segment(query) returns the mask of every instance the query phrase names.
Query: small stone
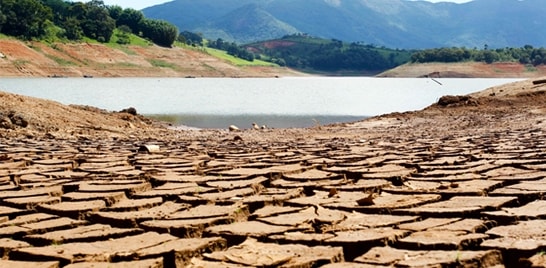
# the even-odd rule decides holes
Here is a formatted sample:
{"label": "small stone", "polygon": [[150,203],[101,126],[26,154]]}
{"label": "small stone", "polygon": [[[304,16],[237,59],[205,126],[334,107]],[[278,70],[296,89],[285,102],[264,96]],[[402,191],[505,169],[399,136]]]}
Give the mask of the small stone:
{"label": "small stone", "polygon": [[358,205],[363,206],[370,206],[375,204],[373,200],[374,200],[374,193],[370,193],[368,196],[363,198],[356,201]]}

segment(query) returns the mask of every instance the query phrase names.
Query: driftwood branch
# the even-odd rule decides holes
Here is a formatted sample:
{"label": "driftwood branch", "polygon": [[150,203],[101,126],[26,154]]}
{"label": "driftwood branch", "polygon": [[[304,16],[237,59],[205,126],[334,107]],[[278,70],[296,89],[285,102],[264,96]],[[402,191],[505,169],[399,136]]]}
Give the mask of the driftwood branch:
{"label": "driftwood branch", "polygon": [[541,79],[539,80],[534,80],[533,83],[535,85],[542,84],[546,83],[546,79]]}

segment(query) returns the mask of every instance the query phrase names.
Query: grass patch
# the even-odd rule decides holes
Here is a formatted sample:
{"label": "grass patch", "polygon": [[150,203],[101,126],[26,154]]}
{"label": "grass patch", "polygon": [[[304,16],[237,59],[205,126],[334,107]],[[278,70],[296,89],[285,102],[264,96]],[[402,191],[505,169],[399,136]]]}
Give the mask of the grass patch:
{"label": "grass patch", "polygon": [[500,69],[494,68],[493,67],[493,71],[496,73],[504,73],[504,71]]}
{"label": "grass patch", "polygon": [[130,47],[124,46],[120,46],[118,47],[113,47],[113,48],[123,51],[125,54],[130,55],[137,55],[137,53],[129,48]]}
{"label": "grass patch", "polygon": [[126,67],[139,67],[139,65],[133,63],[127,62],[123,62],[119,63],[116,63],[115,66]]}
{"label": "grass patch", "polygon": [[98,44],[103,44],[105,43],[101,43],[94,39],[87,37],[83,37],[81,41],[74,41],[78,43],[82,42],[81,43]]}
{"label": "grass patch", "polygon": [[125,44],[121,44],[118,42],[121,35],[121,32],[117,29],[115,29],[110,41],[107,43],[103,43],[105,46],[123,51],[125,54],[130,55],[137,55],[137,53],[129,48],[128,46],[134,46],[147,47],[153,45],[153,43],[145,39],[133,34],[128,34],[128,37],[129,43]]}
{"label": "grass patch", "polygon": [[71,61],[58,57],[51,55],[45,55],[49,58],[53,60],[58,64],[62,66],[77,66],[77,64]]}
{"label": "grass patch", "polygon": [[126,45],[132,45],[145,47],[153,45],[153,43],[149,41],[134,34],[128,34],[128,39],[129,43],[127,44],[122,45],[118,43],[119,39],[122,34],[120,30],[116,29],[115,29],[113,34],[110,40],[106,45],[117,48],[122,47]]}
{"label": "grass patch", "polygon": [[27,46],[32,49],[36,51],[41,53],[42,51],[42,49],[40,47],[36,46],[32,43],[29,43]]}
{"label": "grass patch", "polygon": [[178,117],[179,116],[175,115],[159,114],[157,115],[145,115],[148,117],[158,121],[165,122],[171,124],[178,124]]}
{"label": "grass patch", "polygon": [[537,72],[537,68],[535,66],[528,64],[526,66],[525,64],[526,72]]}
{"label": "grass patch", "polygon": [[239,66],[276,66],[278,65],[272,63],[260,60],[249,61],[242,59],[238,58],[228,54],[226,51],[214,49],[212,48],[206,48],[205,52],[213,56],[229,62],[234,65]]}
{"label": "grass patch", "polygon": [[115,48],[123,47],[124,46],[129,45],[133,45],[146,47],[152,45],[153,45],[153,43],[145,39],[133,34],[129,34],[129,38],[130,42],[127,44],[122,45],[117,43],[118,39],[117,35],[115,33],[120,31],[116,29],[111,37],[110,41],[106,43],[103,43],[91,38],[87,37],[81,38],[83,39],[79,42],[95,44],[100,44]]}
{"label": "grass patch", "polygon": [[144,47],[153,45],[154,44],[150,41],[140,37],[133,34],[131,34],[130,37],[130,44],[133,45],[140,46]]}
{"label": "grass patch", "polygon": [[28,64],[29,63],[31,62],[28,60],[16,60],[12,63],[17,67],[22,67]]}
{"label": "grass patch", "polygon": [[166,68],[176,69],[177,67],[175,64],[167,62],[162,60],[154,59],[149,59],[151,60],[147,60],[155,67]]}

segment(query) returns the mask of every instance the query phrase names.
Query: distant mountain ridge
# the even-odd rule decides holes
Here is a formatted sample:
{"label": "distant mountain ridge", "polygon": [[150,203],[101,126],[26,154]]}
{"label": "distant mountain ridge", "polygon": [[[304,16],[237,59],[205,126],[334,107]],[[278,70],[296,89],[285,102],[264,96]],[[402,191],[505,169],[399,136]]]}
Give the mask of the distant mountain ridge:
{"label": "distant mountain ridge", "polygon": [[178,26],[181,31],[187,30],[201,33],[208,39],[221,38],[228,41],[234,41],[242,44],[257,41],[277,38],[287,34],[306,33],[313,36],[336,39],[349,42],[362,42],[368,44],[397,48],[467,47],[476,47],[481,48],[487,45],[492,48],[532,46],[546,46],[546,35],[542,33],[546,27],[546,7],[543,0],[476,0],[463,4],[445,3],[447,2],[433,3],[423,1],[391,0],[174,0],[174,1],[144,9],[143,13],[148,17],[166,20]]}

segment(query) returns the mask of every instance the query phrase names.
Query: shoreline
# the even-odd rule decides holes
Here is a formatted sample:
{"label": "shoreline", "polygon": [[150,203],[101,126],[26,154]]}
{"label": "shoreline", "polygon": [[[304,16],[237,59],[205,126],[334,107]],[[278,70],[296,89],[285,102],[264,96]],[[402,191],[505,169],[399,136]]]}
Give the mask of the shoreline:
{"label": "shoreline", "polygon": [[[0,77],[49,77],[54,78],[73,77],[90,78],[113,77],[171,77],[188,78],[211,77],[231,77],[235,78],[252,77],[295,77],[314,76],[314,74],[305,73],[285,67],[257,66],[237,66],[207,54],[201,51],[186,47],[163,48],[156,46],[124,46],[117,48],[112,48],[101,44],[81,43],[56,43],[50,46],[44,43],[31,41],[27,42],[11,39],[0,39],[0,52],[5,56],[0,58]],[[511,62],[504,62],[489,64],[474,62],[464,62],[462,63],[442,63],[406,64],[379,74],[375,77],[460,77],[464,78],[473,77],[484,77],[498,78],[502,77],[521,78],[530,78],[546,76],[546,65],[531,67]]]}
{"label": "shoreline", "polygon": [[0,52],[6,56],[0,59],[0,77],[49,77],[53,78],[76,77],[84,78],[117,77],[178,77],[182,78],[215,77],[270,77],[293,76],[305,76],[307,75],[288,68],[267,66],[236,66],[227,61],[212,56],[199,50],[183,47],[165,48],[154,45],[146,46],[123,46],[115,49],[102,44],[82,43],[57,43],[53,46],[40,42],[31,41],[27,42],[10,39],[0,39]]}
{"label": "shoreline", "polygon": [[[282,81],[275,79],[241,81],[229,79],[219,79],[233,85],[234,92],[239,92],[236,98],[227,102],[223,100],[225,94],[230,94],[230,86],[223,91],[212,90],[212,96],[205,90],[200,91],[203,83],[194,80],[188,82],[189,86],[179,86],[186,84],[185,80],[160,80],[145,78],[132,80],[125,78],[113,81],[106,78],[98,81],[82,80],[62,81],[45,79],[34,81],[24,78],[20,80],[7,80],[4,86],[18,88],[17,92],[25,92],[34,96],[49,96],[65,103],[84,103],[114,112],[126,107],[136,107],[139,113],[152,118],[166,121],[175,125],[179,123],[187,127],[206,128],[226,128],[230,125],[236,125],[240,128],[251,128],[252,122],[272,128],[286,128],[309,127],[339,123],[346,123],[363,120],[371,115],[379,115],[396,111],[412,111],[424,108],[445,94],[466,94],[478,89],[513,80],[495,80],[481,79],[474,81],[470,79],[439,79],[445,85],[441,87],[424,78],[401,79],[365,78],[349,79],[325,78],[299,78]],[[286,100],[281,101],[284,106],[273,106],[277,100],[271,100],[267,97],[252,97],[252,102],[245,101],[246,86],[264,88],[276,96],[286,96]],[[205,98],[209,102],[200,102],[202,98],[195,98],[195,94],[179,92],[179,88],[188,89],[187,92],[199,91],[210,97]],[[181,114],[175,113],[164,116],[145,112],[165,110],[165,106],[169,111],[184,110]],[[221,114],[196,113],[190,111],[206,111],[212,109],[225,112]],[[393,89],[389,92],[400,92],[404,98],[381,93],[387,89]],[[214,89],[219,81],[215,79],[202,81]],[[291,93],[300,83],[304,82],[302,94]],[[333,97],[332,101],[324,102],[326,98],[321,94],[316,94],[313,90],[321,92],[331,92],[325,95]],[[86,103],[102,93],[109,98],[99,98],[95,101]],[[321,111],[340,113],[326,116],[322,115]],[[281,93],[276,94],[277,87],[262,85],[262,82],[277,86]],[[346,113],[366,114],[359,116],[342,116]],[[308,109],[314,114],[295,114]],[[121,95],[117,94],[116,88],[126,88]],[[342,87],[337,90],[331,90],[342,84],[347,86],[347,91]],[[233,115],[228,107],[238,107]],[[315,109],[312,103],[324,104]],[[274,111],[278,114],[267,114],[263,111]],[[120,101],[111,102],[113,98],[119,98]],[[405,90],[407,86],[412,86],[412,90]],[[305,99],[297,99],[294,95],[298,95]],[[260,110],[264,103],[267,108]],[[156,87],[162,87],[155,90],[148,90]],[[41,90],[32,90],[39,86]],[[296,81],[295,85],[287,82]],[[307,80],[312,86],[308,87]],[[179,96],[175,99],[172,94]]]}

